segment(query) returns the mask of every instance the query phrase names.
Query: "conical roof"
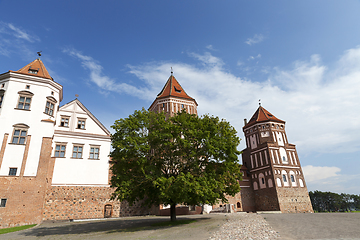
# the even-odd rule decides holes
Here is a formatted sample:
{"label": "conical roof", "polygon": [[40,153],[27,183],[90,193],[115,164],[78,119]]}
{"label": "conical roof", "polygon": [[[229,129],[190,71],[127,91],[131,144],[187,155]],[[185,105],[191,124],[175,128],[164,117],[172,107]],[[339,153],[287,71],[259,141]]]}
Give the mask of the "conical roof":
{"label": "conical roof", "polygon": [[17,71],[12,71],[14,72],[23,74],[36,76],[45,78],[53,80],[51,76],[49,74],[42,61],[38,58]]}
{"label": "conical roof", "polygon": [[181,86],[174,76],[172,74],[167,81],[165,85],[161,91],[157,96],[157,99],[161,98],[170,97],[170,96],[182,98],[191,100],[195,100],[189,96]]}
{"label": "conical roof", "polygon": [[275,122],[284,123],[286,122],[277,118],[272,114],[264,108],[261,106],[259,106],[259,107],[255,113],[253,115],[249,121],[243,128],[245,128],[257,123],[264,122],[272,121]]}

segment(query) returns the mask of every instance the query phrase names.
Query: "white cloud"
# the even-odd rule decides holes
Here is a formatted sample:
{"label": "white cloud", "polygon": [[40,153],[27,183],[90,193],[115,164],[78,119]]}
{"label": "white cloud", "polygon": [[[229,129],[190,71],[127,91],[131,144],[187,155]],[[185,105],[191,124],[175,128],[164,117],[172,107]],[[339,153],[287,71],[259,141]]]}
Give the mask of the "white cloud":
{"label": "white cloud", "polygon": [[71,56],[75,57],[80,60],[83,67],[89,71],[90,80],[103,90],[116,92],[120,93],[124,93],[135,96],[140,97],[140,98],[149,95],[147,88],[138,88],[128,84],[124,83],[118,83],[113,79],[103,74],[103,67],[95,60],[92,57],[84,55],[80,52],[74,49],[64,49],[63,52],[68,54]]}
{"label": "white cloud", "polygon": [[340,176],[339,173],[341,170],[339,167],[317,166],[308,165],[302,168],[307,183],[318,182],[320,181],[323,182],[327,179],[331,178],[331,180]]}
{"label": "white cloud", "polygon": [[[128,65],[129,71],[143,82],[137,86],[121,83],[103,74],[103,67],[90,57],[81,54],[75,51],[68,51],[69,54],[78,58],[86,69],[90,70],[90,79],[104,90],[129,94],[147,100],[150,104],[164,85],[170,74],[170,67],[174,68],[174,74],[188,94],[196,99],[199,105],[198,109],[199,113],[210,113],[226,119],[238,130],[240,138],[243,138],[242,129],[244,118],[250,118],[258,106],[257,100],[262,99],[262,105],[277,117],[286,121],[286,128],[289,142],[296,144],[298,149],[301,149],[301,154],[309,154],[315,152],[331,152],[336,153],[360,151],[360,110],[360,97],[359,93],[360,85],[360,47],[347,51],[331,69],[321,63],[320,55],[312,55],[309,61],[295,61],[291,69],[272,68],[266,69],[269,74],[268,80],[260,82],[236,76],[228,72],[224,67],[224,62],[219,58],[207,52],[203,54],[189,53],[190,57],[197,59],[201,64],[197,66],[183,63],[159,62],[153,62],[136,66]],[[346,71],[342,70],[342,66],[349,66]],[[241,148],[245,147],[244,141],[241,142]]]}
{"label": "white cloud", "polygon": [[244,42],[247,43],[245,44],[251,45],[262,42],[264,40],[264,36],[261,34],[255,34],[254,37],[246,39],[248,40]]}
{"label": "white cloud", "polygon": [[207,45],[206,48],[210,50],[214,50],[213,46],[211,45]]}
{"label": "white cloud", "polygon": [[253,60],[261,58],[261,54],[256,55],[258,56],[251,56],[247,59],[249,60]]}
{"label": "white cloud", "polygon": [[25,32],[25,31],[20,29],[20,28],[14,26],[14,25],[10,23],[6,25],[12,30],[12,34],[16,37],[22,39],[23,39],[30,42],[40,41],[40,39],[35,35],[30,35],[30,34]]}

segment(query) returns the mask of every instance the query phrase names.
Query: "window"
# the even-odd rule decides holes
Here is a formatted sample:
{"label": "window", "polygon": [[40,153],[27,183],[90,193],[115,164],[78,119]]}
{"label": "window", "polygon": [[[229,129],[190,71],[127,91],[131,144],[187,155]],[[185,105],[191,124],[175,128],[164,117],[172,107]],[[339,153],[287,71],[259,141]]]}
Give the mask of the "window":
{"label": "window", "polygon": [[85,123],[86,119],[78,119],[78,121],[77,128],[80,129],[85,129]]}
{"label": "window", "polygon": [[183,109],[184,108],[184,104],[181,104],[181,108]]}
{"label": "window", "polygon": [[283,174],[282,177],[283,177],[283,181],[286,182],[287,182],[287,178],[285,174]]}
{"label": "window", "polygon": [[34,94],[28,91],[20,91],[19,94],[19,98],[18,102],[17,109],[30,110],[31,101],[32,97]]}
{"label": "window", "polygon": [[55,104],[49,101],[46,102],[45,113],[51,116],[55,115],[54,114],[54,108]]}
{"label": "window", "polygon": [[4,96],[4,92],[6,92],[4,90],[0,90],[0,108],[1,108]]}
{"label": "window", "polygon": [[73,150],[72,158],[78,158],[78,159],[82,158],[83,146],[81,145],[74,145]]}
{"label": "window", "polygon": [[175,91],[179,93],[181,93],[181,89],[178,89],[174,86]]}
{"label": "window", "polygon": [[57,102],[57,101],[54,97],[50,96],[49,97],[48,95],[46,104],[45,108],[45,112],[43,113],[50,115],[50,116],[54,116],[54,111],[55,105]]}
{"label": "window", "polygon": [[28,71],[28,73],[33,74],[37,74],[39,69],[31,69],[31,66]]}
{"label": "window", "polygon": [[30,89],[30,85],[26,85],[26,89]]}
{"label": "window", "polygon": [[90,153],[89,158],[92,159],[99,159],[99,147],[97,146],[91,146],[90,149]]}
{"label": "window", "polygon": [[16,176],[17,170],[17,168],[10,168],[9,170],[9,174],[7,175],[12,176]]}
{"label": "window", "polygon": [[13,137],[12,138],[12,142],[10,143],[17,144],[25,144],[25,142],[27,134],[27,129],[14,129]]}
{"label": "window", "polygon": [[295,182],[295,179],[293,175],[291,175],[290,178],[291,178],[291,182]]}
{"label": "window", "polygon": [[55,151],[54,156],[57,157],[61,157],[61,158],[65,157],[66,143],[57,143],[55,147]]}
{"label": "window", "polygon": [[18,106],[17,108],[19,109],[23,109],[28,110],[30,109],[31,97],[25,96],[20,96]]}
{"label": "window", "polygon": [[7,199],[1,199],[0,206],[1,207],[5,207],[6,205]]}
{"label": "window", "polygon": [[71,117],[63,116],[61,118],[60,126],[65,127],[69,127],[69,118]]}

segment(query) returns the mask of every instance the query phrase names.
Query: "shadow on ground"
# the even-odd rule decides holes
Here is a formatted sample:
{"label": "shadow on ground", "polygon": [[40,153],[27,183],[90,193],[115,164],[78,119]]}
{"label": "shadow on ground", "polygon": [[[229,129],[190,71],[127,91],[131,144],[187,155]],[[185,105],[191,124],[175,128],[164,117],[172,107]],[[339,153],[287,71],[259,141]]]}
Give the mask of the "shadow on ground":
{"label": "shadow on ground", "polygon": [[[157,218],[147,217],[149,218],[133,219],[120,219],[103,221],[81,222],[83,223],[75,222],[77,223],[70,222],[66,223],[62,222],[59,226],[54,226],[54,223],[50,223],[48,227],[46,223],[21,233],[21,235],[28,237],[31,236],[39,237],[60,235],[85,234],[100,232],[104,233],[127,232],[134,232],[148,230],[167,229],[179,226],[180,225],[170,226],[152,226],[153,224],[163,222],[168,222],[170,218]],[[197,218],[189,218],[183,217],[181,218],[177,218],[177,220],[195,220],[198,222],[210,219],[201,217]]]}

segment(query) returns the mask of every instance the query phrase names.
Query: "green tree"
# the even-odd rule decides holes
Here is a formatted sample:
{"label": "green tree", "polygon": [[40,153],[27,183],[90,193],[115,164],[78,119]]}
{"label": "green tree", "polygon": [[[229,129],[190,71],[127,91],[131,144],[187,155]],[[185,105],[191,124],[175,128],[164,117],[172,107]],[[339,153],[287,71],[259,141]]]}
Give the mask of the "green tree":
{"label": "green tree", "polygon": [[118,120],[112,127],[115,131],[112,137],[112,144],[113,150],[111,154],[113,164],[111,169],[113,173],[111,185],[116,188],[113,197],[121,200],[126,200],[131,204],[142,199],[146,206],[165,204],[170,204],[171,220],[175,222],[176,218],[175,206],[180,203],[188,205],[213,204],[220,200],[227,202],[225,195],[233,196],[241,190],[237,180],[241,180],[240,166],[238,162],[238,156],[240,152],[236,149],[240,142],[235,129],[227,122],[216,117],[206,115],[201,118],[195,115],[188,114],[184,111],[172,117],[167,116],[163,113],[155,113],[144,110],[136,111],[127,118]]}

